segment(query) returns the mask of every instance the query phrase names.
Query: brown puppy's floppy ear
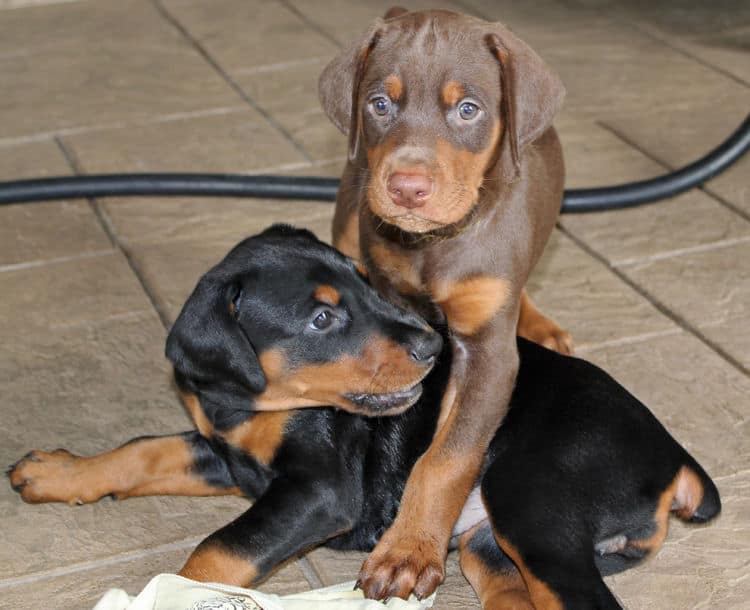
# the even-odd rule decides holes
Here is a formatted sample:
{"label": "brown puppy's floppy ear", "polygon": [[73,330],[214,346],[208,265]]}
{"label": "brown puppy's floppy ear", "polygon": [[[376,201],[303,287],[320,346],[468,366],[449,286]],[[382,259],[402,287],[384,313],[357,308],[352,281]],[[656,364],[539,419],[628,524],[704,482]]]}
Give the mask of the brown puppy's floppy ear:
{"label": "brown puppy's floppy ear", "polygon": [[326,66],[319,79],[319,97],[323,108],[327,116],[339,129],[342,133],[349,135],[349,159],[354,159],[358,151],[360,132],[360,109],[358,108],[359,86],[367,65],[367,60],[379,37],[383,21],[379,18],[370,27],[364,36],[350,44]]}
{"label": "brown puppy's floppy ear", "polygon": [[266,388],[266,378],[261,368],[256,353],[236,319],[232,315],[232,301],[239,290],[238,286],[216,277],[214,272],[209,272],[200,281],[187,301],[169,333],[166,346],[166,356],[172,362],[176,372],[201,386],[217,390],[234,388],[238,389],[245,388],[255,395],[260,393]]}
{"label": "brown puppy's floppy ear", "polygon": [[484,39],[500,64],[501,76],[501,110],[505,126],[505,133],[502,154],[512,159],[512,168],[506,166],[505,170],[511,170],[511,176],[515,176],[520,168],[520,156],[527,145],[537,139],[551,124],[554,116],[561,107],[566,92],[560,79],[532,49],[509,30],[499,23],[493,24],[492,31]]}

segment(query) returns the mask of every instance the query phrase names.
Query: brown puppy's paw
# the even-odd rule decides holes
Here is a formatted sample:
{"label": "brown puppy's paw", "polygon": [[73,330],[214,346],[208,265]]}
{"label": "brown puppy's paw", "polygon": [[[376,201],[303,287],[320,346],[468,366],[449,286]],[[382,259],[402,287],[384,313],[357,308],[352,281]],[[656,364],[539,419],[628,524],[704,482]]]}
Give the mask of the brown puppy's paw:
{"label": "brown puppy's paw", "polygon": [[522,319],[519,322],[517,334],[522,337],[565,355],[571,355],[574,351],[574,342],[571,334],[560,326],[554,321],[541,315],[532,318]]}
{"label": "brown puppy's paw", "polygon": [[432,594],[445,578],[445,557],[426,537],[411,536],[398,540],[395,544],[389,545],[387,533],[362,566],[356,588],[361,588],[368,599],[384,599],[394,597],[405,599],[412,593],[420,600]]}
{"label": "brown puppy's paw", "polygon": [[79,487],[81,464],[84,458],[78,457],[63,449],[58,449],[52,452],[45,452],[37,450],[31,451],[9,469],[8,474],[12,488],[20,494],[23,500],[29,503],[60,502],[65,502],[72,505],[93,501],[99,498],[85,498],[86,494],[81,494]]}

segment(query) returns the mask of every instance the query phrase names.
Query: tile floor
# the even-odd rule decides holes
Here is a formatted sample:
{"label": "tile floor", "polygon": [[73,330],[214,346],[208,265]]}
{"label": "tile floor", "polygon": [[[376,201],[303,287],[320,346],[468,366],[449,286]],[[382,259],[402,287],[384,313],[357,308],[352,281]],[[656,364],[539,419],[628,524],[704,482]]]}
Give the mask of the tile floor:
{"label": "tile floor", "polygon": [[[166,170],[338,174],[346,144],[317,106],[316,75],[338,48],[391,3],[337,0],[98,0],[84,1],[0,0],[0,180],[59,174]],[[748,157],[725,175],[698,189],[652,207],[563,218],[530,285],[541,306],[574,332],[579,352],[610,370],[648,404],[715,477],[723,495],[724,513],[711,527],[693,528],[674,522],[663,551],[643,567],[608,580],[628,609],[750,609],[750,161]],[[182,430],[188,423],[173,393],[162,352],[166,329],[199,275],[239,239],[279,220],[308,226],[327,239],[332,208],[326,203],[177,199],[67,201],[0,208],[0,458],[7,465],[30,448],[65,446],[82,454],[104,450],[137,434]],[[702,8],[687,0],[542,0],[531,2],[457,0],[440,4],[508,23],[561,73],[569,91],[566,106],[557,122],[565,148],[570,186],[594,186],[653,176],[694,159],[729,133],[750,109],[750,4],[721,0]],[[78,507],[24,505],[7,485],[0,485],[0,606],[18,608],[90,608],[104,589],[118,585],[136,591],[156,572],[175,570],[199,539],[244,509],[239,499],[148,498]],[[289,565],[264,586],[272,592],[292,591],[354,578],[363,556],[317,551]],[[447,584],[439,591],[438,608],[478,608],[452,557]],[[436,3],[416,0],[409,7],[426,7]]]}

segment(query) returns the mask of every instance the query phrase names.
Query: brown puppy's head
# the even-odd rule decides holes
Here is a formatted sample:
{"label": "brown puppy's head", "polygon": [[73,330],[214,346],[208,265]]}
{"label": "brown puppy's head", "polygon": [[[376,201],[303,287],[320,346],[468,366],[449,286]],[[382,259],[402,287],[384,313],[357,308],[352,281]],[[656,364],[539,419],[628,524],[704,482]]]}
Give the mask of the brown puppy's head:
{"label": "brown puppy's head", "polygon": [[200,280],[170,332],[167,343],[167,355],[173,364],[180,389],[196,394],[212,425],[225,428],[247,416],[248,411],[281,410],[312,406],[335,406],[351,412],[369,415],[397,415],[416,402],[421,393],[421,381],[432,367],[443,342],[438,334],[421,319],[385,301],[368,284],[352,261],[316,239],[311,233],[278,224],[259,235],[243,241]]}
{"label": "brown puppy's head", "polygon": [[321,75],[319,86],[321,102],[330,119],[349,137],[349,160],[369,169],[368,204],[374,214],[405,231],[423,233],[461,222],[471,211],[488,180],[512,181],[516,176],[523,150],[549,127],[565,93],[561,83],[538,56],[503,25],[445,11],[407,12],[393,9],[329,64]]}

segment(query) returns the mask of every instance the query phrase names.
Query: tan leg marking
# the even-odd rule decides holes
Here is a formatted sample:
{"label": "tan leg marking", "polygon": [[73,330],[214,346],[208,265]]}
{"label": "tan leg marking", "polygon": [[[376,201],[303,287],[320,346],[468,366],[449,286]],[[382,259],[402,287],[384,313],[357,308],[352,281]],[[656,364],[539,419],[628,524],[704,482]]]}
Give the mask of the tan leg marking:
{"label": "tan leg marking", "polygon": [[691,519],[694,514],[703,501],[704,491],[704,487],[702,482],[696,473],[687,466],[682,466],[677,476],[677,484],[675,492],[675,496],[672,505],[672,509],[680,519],[687,520]]}
{"label": "tan leg marking", "polygon": [[510,283],[504,279],[482,275],[479,275],[451,283],[445,282],[436,282],[431,287],[434,300],[440,305],[446,316],[451,329],[465,336],[469,336],[478,332],[495,317],[509,298],[511,290]]}
{"label": "tan leg marking", "polygon": [[251,561],[240,558],[218,544],[208,543],[202,543],[191,555],[178,574],[183,577],[202,582],[215,582],[238,586],[245,586],[251,583],[256,578],[258,571]]}
{"label": "tan leg marking", "polygon": [[562,602],[557,594],[544,582],[536,577],[529,569],[526,565],[521,555],[515,547],[511,543],[500,536],[495,532],[495,539],[504,552],[508,555],[518,568],[525,584],[533,604],[533,608],[540,610],[564,610]]}
{"label": "tan leg marking", "polygon": [[478,554],[474,553],[467,545],[478,526],[461,536],[459,543],[460,563],[462,571],[480,600],[483,610],[535,610],[523,579],[517,569],[511,568],[501,571],[494,569],[486,564]]}
{"label": "tan leg marking", "polygon": [[563,354],[572,354],[574,350],[573,340],[571,335],[554,321],[543,314],[535,305],[524,288],[521,294],[521,301],[517,335]]}
{"label": "tan leg marking", "polygon": [[196,394],[181,391],[179,394],[183,404],[201,435],[207,438],[211,437],[213,433],[213,426],[206,416],[198,398]]}
{"label": "tan leg marking", "polygon": [[76,456],[65,450],[50,452],[33,451],[16,466],[11,474],[11,484],[20,487],[21,498],[30,503],[59,502],[74,504],[94,502],[107,495],[113,495],[119,499],[136,496],[157,495],[187,495],[191,496],[242,495],[238,488],[222,488],[211,486],[199,476],[192,473],[193,457],[189,446],[182,438],[166,437],[136,441],[106,453],[91,457]]}

